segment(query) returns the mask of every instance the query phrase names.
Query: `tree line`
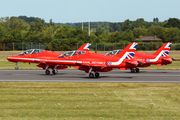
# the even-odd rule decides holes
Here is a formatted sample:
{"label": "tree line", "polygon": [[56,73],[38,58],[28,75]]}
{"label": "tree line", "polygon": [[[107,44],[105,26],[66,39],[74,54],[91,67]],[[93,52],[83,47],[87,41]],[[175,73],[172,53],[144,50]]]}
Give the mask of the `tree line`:
{"label": "tree line", "polygon": [[159,22],[159,18],[154,18],[152,22],[148,22],[141,18],[134,21],[131,21],[128,19],[123,22],[112,23],[110,22],[91,22],[90,37],[88,31],[88,22],[84,22],[82,27],[82,23],[68,23],[64,24],[60,23],[54,23],[51,18],[48,24],[45,20],[38,18],[22,16],[18,17],[0,17],[0,46],[4,43],[13,43],[11,42],[20,43],[31,43],[29,42],[36,43],[51,43],[46,49],[57,50],[62,49],[62,47],[66,49],[70,49],[78,43],[88,43],[86,42],[93,43],[110,43],[133,42],[137,38],[141,36],[155,36],[162,39],[164,43],[165,42],[169,42],[178,43],[180,42],[180,20],[176,18],[170,18],[163,22]]}

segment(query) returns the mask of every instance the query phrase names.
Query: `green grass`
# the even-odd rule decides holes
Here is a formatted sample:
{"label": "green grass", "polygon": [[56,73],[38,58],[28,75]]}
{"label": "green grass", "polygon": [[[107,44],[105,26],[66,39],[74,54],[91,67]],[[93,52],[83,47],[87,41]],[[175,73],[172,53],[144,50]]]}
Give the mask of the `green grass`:
{"label": "green grass", "polygon": [[[17,63],[13,62],[9,62],[7,59],[7,57],[11,56],[12,55],[0,55],[0,69],[15,69],[15,64]],[[26,63],[20,62],[18,64],[19,69],[42,69],[36,66],[39,64],[34,63],[28,64],[30,63]]]}
{"label": "green grass", "polygon": [[16,53],[18,54],[24,51],[0,51],[0,53]]}
{"label": "green grass", "polygon": [[157,120],[161,119],[165,120],[174,119],[180,119],[180,84],[168,84],[134,83],[58,83],[22,82],[0,82],[0,119],[4,120],[5,119],[17,120],[32,119],[36,120],[43,119],[51,120],[58,119],[62,119],[67,120],[71,119],[80,120],[99,120],[103,119],[114,120],[124,119],[144,120],[153,119]]}
{"label": "green grass", "polygon": [[169,56],[172,58],[179,59],[180,59],[180,54],[170,54]]}
{"label": "green grass", "polygon": [[[18,65],[19,69],[42,69],[36,66],[39,64],[34,63],[28,64],[30,63],[25,63],[19,62]],[[0,61],[0,69],[15,69],[15,64],[17,63],[13,62],[5,61]]]}
{"label": "green grass", "polygon": [[11,56],[12,55],[0,55],[0,60],[5,61],[8,59],[6,58]]}

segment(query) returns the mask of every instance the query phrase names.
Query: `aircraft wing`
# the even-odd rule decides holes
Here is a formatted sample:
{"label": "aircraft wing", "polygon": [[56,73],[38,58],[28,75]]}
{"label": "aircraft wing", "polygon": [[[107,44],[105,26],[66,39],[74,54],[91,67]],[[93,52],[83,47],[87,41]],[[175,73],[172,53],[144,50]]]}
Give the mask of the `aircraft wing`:
{"label": "aircraft wing", "polygon": [[146,64],[146,62],[143,62],[137,61],[139,65],[140,64],[143,65],[141,64]]}
{"label": "aircraft wing", "polygon": [[103,68],[108,66],[102,65],[89,65],[92,67],[100,67]]}
{"label": "aircraft wing", "polygon": [[101,67],[102,68],[107,67],[105,64],[105,62],[94,62],[86,61],[88,62],[82,61],[84,62],[80,61],[75,62],[81,66],[95,67]]}

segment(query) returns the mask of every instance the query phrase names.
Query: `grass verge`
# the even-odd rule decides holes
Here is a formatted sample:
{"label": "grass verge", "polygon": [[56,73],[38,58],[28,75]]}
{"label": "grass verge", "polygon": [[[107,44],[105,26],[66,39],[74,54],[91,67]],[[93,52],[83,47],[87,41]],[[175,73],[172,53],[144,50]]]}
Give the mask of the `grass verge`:
{"label": "grass verge", "polygon": [[122,119],[122,120],[127,119],[141,120],[144,119],[161,119],[165,120],[174,119],[180,119],[180,84],[168,84],[134,83],[59,83],[21,82],[0,82],[0,119],[9,119],[13,120],[16,119],[20,120],[29,119],[66,119],[76,119],[80,120],[91,119],[95,120],[104,119],[112,120],[117,119],[117,120]]}

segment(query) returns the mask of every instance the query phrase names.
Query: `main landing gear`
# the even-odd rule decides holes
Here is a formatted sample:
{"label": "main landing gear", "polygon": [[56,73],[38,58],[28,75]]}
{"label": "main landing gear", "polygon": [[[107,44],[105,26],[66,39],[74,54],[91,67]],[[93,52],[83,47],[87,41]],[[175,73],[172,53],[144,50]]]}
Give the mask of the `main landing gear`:
{"label": "main landing gear", "polygon": [[[46,75],[49,75],[50,74],[50,70],[48,69],[45,70]],[[54,70],[53,68],[52,72],[53,74],[57,74],[58,72],[58,70]]]}
{"label": "main landing gear", "polygon": [[59,65],[55,65],[54,69],[52,71],[53,74],[57,74],[58,73],[57,66]]}
{"label": "main landing gear", "polygon": [[94,77],[98,78],[100,74],[97,72],[94,73],[96,74],[90,73],[89,74],[89,78],[94,78]]}
{"label": "main landing gear", "polygon": [[46,75],[49,75],[50,73],[50,71],[48,69],[45,71]]}
{"label": "main landing gear", "polygon": [[139,72],[139,68],[134,68],[136,69],[132,68],[131,69],[131,73],[136,73],[134,72],[138,73]]}
{"label": "main landing gear", "polygon": [[57,74],[58,72],[58,70],[54,69],[52,71],[53,74]]}
{"label": "main landing gear", "polygon": [[[48,66],[47,64],[45,72],[47,76],[48,75],[50,74],[50,70],[47,68],[49,68],[49,64]],[[56,70],[57,66],[57,64],[54,69],[52,71],[53,74],[57,74],[58,72],[57,68]]]}

